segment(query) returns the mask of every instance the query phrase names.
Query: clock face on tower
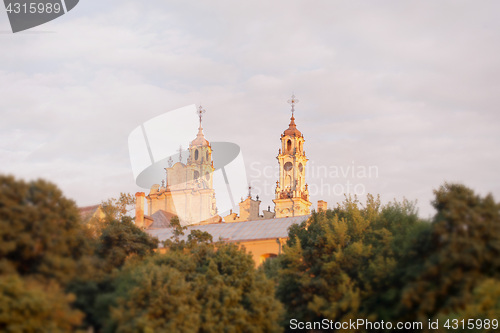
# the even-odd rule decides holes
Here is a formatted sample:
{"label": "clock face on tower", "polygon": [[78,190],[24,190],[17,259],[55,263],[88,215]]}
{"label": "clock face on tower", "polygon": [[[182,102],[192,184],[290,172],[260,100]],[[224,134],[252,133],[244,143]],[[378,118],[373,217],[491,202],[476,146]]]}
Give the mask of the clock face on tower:
{"label": "clock face on tower", "polygon": [[286,162],[284,166],[284,170],[286,171],[290,171],[291,170],[293,166],[291,162]]}

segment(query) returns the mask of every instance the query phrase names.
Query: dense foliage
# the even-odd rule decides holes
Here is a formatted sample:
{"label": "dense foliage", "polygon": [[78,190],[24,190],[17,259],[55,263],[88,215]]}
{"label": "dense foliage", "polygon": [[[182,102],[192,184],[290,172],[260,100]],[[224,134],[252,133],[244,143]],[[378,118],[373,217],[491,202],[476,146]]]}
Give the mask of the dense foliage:
{"label": "dense foliage", "polygon": [[395,268],[412,237],[421,230],[427,228],[428,224],[419,220],[412,203],[404,200],[402,204],[395,202],[382,207],[378,198],[369,195],[366,205],[362,208],[356,200],[348,198],[334,210],[313,214],[308,221],[290,228],[288,243],[283,255],[276,259],[277,263],[266,263],[265,270],[278,281],[277,295],[286,307],[285,325],[293,318],[303,321],[319,321],[326,319],[337,321],[355,320],[365,313],[372,297],[380,290],[380,286]]}
{"label": "dense foliage", "polygon": [[65,294],[59,285],[54,281],[42,283],[30,277],[21,278],[18,274],[4,274],[0,276],[0,331],[5,332],[68,332],[73,330],[80,324],[84,314],[72,308],[71,303],[74,299],[73,295]]}
{"label": "dense foliage", "polygon": [[[500,319],[500,205],[489,195],[482,197],[463,185],[445,184],[435,191],[434,207],[437,215],[429,222],[419,218],[414,204],[405,200],[382,205],[378,197],[369,196],[364,205],[350,197],[330,211],[315,213],[304,223],[292,226],[282,255],[267,261],[257,270],[250,254],[237,244],[214,242],[210,234],[194,230],[186,238],[177,218],[172,219],[173,237],[162,244],[166,251],[158,252],[158,241],[137,227],[128,215],[132,196],[125,194],[102,203],[103,217],[82,222],[74,202],[65,198],[57,187],[42,180],[27,182],[0,175],[0,332],[85,332],[90,328],[97,332],[270,332],[290,331],[290,320],[317,322],[326,319],[338,322],[363,318],[373,321],[398,322],[438,320],[443,323],[450,319]],[[343,331],[369,331],[362,327]],[[493,331],[490,326],[475,331]],[[454,332],[474,331],[460,328]],[[448,331],[441,325],[439,331]]]}
{"label": "dense foliage", "polygon": [[42,180],[28,182],[18,181],[11,177],[0,176],[0,272],[15,272],[24,276],[30,275],[45,279],[54,279],[60,281],[67,281],[82,271],[77,261],[89,254],[90,249],[85,232],[82,231],[77,208],[74,202],[65,198],[60,190],[54,185]]}
{"label": "dense foliage", "polygon": [[280,322],[281,304],[275,299],[273,284],[262,273],[257,271],[251,257],[234,244],[218,244],[202,243],[188,248],[169,251],[165,254],[153,257],[146,261],[134,263],[124,268],[116,280],[116,305],[113,309],[107,332],[220,332],[224,331],[235,332],[281,332]]}
{"label": "dense foliage", "polygon": [[286,314],[283,326],[288,329],[291,318],[304,322],[317,322],[325,319],[341,322],[363,318],[371,321],[408,322],[417,321],[427,324],[428,320],[440,320],[443,325],[449,319],[498,319],[500,301],[498,297],[500,290],[500,223],[499,206],[490,195],[482,198],[464,186],[445,184],[436,191],[433,204],[437,212],[432,222],[420,221],[413,204],[407,201],[394,202],[382,207],[378,199],[369,196],[366,204],[362,205],[354,199],[348,198],[335,209],[315,214],[305,223],[291,227],[289,241],[283,255],[274,261],[265,263],[264,271],[277,282],[277,296],[285,306]]}
{"label": "dense foliage", "polygon": [[123,215],[118,219],[119,209],[108,207],[108,211],[115,212],[106,215],[97,234],[82,221],[75,203],[64,197],[61,191],[54,185],[42,180],[26,182],[17,180],[10,176],[0,176],[0,332],[62,332],[75,331],[79,328],[83,329],[93,322],[94,298],[110,280],[111,272],[121,267],[127,259],[137,257],[142,258],[153,253],[157,246],[158,242],[136,227],[130,218]]}
{"label": "dense foliage", "polygon": [[482,198],[463,185],[445,184],[436,191],[433,205],[437,211],[430,228],[416,237],[413,246],[408,249],[388,284],[388,294],[393,297],[386,297],[387,311],[383,316],[425,321],[429,318],[444,320],[448,318],[499,319],[500,300],[494,295],[498,295],[500,286],[500,205],[494,201],[491,195]]}

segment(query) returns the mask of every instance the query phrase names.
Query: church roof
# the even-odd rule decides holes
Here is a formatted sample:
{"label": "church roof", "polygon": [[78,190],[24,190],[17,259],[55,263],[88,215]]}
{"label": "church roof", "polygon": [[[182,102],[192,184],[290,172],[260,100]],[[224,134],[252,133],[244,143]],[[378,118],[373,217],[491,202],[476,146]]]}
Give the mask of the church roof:
{"label": "church roof", "polygon": [[78,210],[82,221],[85,221],[89,219],[94,216],[100,207],[99,203],[98,205],[95,205],[83,207],[79,207]]}
{"label": "church roof", "polygon": [[[260,240],[282,238],[288,237],[288,230],[291,225],[299,224],[308,219],[310,215],[280,218],[229,223],[223,223],[188,226],[182,239],[186,240],[192,229],[207,232],[212,235],[214,241],[220,240],[231,242],[238,242],[254,240]],[[170,239],[173,235],[171,228],[163,228],[161,229],[150,229],[145,231],[150,235],[158,238],[160,242]]]}
{"label": "church roof", "polygon": [[296,125],[294,121],[295,119],[293,115],[292,114],[290,125],[289,123],[289,128],[284,131],[284,135],[297,136],[301,136],[302,134],[296,127]]}
{"label": "church roof", "polygon": [[153,222],[149,227],[149,229],[156,229],[169,228],[170,226],[170,221],[173,216],[175,216],[174,214],[167,212],[163,210],[159,210],[150,216],[153,220]]}
{"label": "church roof", "polygon": [[205,139],[201,125],[200,125],[198,133],[196,138],[191,142],[191,146],[209,146],[209,144],[208,140]]}

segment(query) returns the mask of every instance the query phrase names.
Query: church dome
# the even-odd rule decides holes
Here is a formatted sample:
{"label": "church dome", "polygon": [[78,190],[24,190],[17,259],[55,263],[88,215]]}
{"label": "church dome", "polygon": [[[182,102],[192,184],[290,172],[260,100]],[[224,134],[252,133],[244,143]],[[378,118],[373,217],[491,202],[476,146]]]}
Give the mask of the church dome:
{"label": "church dome", "polygon": [[290,125],[289,123],[289,128],[284,131],[284,135],[295,136],[301,136],[302,134],[296,127],[296,125],[294,121],[295,119],[293,115],[292,114]]}
{"label": "church dome", "polygon": [[208,140],[205,139],[201,126],[200,125],[199,130],[197,136],[191,143],[191,146],[209,146],[209,144]]}

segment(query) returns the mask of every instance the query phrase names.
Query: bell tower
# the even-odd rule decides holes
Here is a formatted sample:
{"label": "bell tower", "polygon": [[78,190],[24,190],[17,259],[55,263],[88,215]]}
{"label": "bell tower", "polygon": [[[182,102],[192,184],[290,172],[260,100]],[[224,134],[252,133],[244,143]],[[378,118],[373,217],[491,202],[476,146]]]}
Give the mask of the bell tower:
{"label": "bell tower", "polygon": [[181,156],[182,152],[182,146],[179,150],[179,162],[172,165],[173,161],[169,160],[169,166],[166,170],[167,174],[167,182],[166,187],[156,185],[148,196],[148,206],[151,207],[148,215],[152,215],[159,210],[163,210],[170,214],[178,216],[182,225],[187,225],[199,223],[214,223],[219,222],[221,218],[217,214],[215,194],[213,187],[213,177],[214,169],[212,157],[212,149],[208,140],[204,137],[202,125],[202,117],[205,112],[201,105],[197,111],[199,118],[199,126],[196,138],[190,142],[187,163],[183,165]]}
{"label": "bell tower", "polygon": [[289,126],[281,136],[281,148],[277,157],[279,165],[280,174],[277,183],[274,202],[276,218],[306,215],[310,213],[311,202],[309,200],[308,186],[305,181],[305,168],[308,160],[305,154],[304,147],[304,138],[301,132],[297,129],[294,116],[295,106],[299,101],[293,96],[288,102],[291,106],[292,115]]}
{"label": "bell tower", "polygon": [[189,150],[189,156],[187,162],[187,166],[189,177],[193,182],[201,184],[204,188],[213,189],[213,174],[214,170],[212,158],[212,150],[208,140],[205,139],[202,126],[202,119],[203,115],[206,111],[200,106],[197,112],[199,119],[199,127],[197,137],[190,143]]}

